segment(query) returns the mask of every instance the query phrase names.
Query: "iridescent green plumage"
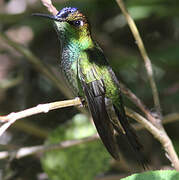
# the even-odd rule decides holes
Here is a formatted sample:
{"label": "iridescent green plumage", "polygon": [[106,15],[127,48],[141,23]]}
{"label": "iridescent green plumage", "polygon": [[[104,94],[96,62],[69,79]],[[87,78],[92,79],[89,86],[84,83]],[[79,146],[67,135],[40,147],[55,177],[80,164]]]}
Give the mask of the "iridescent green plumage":
{"label": "iridescent green plumage", "polygon": [[108,63],[101,49],[98,45],[92,38],[90,30],[89,24],[85,16],[75,8],[63,8],[56,16],[46,15],[41,15],[49,18],[54,20],[56,30],[60,40],[61,44],[61,67],[68,82],[71,86],[76,96],[82,97],[86,99],[87,103],[95,124],[97,130],[104,144],[109,152],[115,159],[119,159],[119,151],[120,143],[115,133],[119,135],[124,134],[133,148],[137,155],[138,160],[144,165],[143,159],[140,155],[141,146],[137,139],[137,137],[135,133],[131,127],[126,117],[122,101],[119,84],[117,79],[114,73]]}

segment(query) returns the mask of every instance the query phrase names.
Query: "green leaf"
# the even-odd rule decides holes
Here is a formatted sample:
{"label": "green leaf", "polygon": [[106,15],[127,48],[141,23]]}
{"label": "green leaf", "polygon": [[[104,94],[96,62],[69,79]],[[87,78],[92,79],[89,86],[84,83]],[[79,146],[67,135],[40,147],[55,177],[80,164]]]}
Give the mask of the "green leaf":
{"label": "green leaf", "polygon": [[123,180],[175,180],[179,179],[179,172],[178,172],[174,170],[160,170],[156,171],[151,171],[143,173],[138,174],[134,174],[128,177],[120,179]]}
{"label": "green leaf", "polygon": [[[70,147],[65,149],[59,150],[55,150],[45,153],[41,160],[42,165],[44,170],[48,175],[51,180],[75,180],[82,179],[89,180],[94,179],[95,176],[107,170],[110,166],[109,161],[111,159],[109,155],[100,141],[94,141]],[[95,127],[91,123],[85,115],[79,114],[74,116],[74,118],[67,124],[61,126],[55,129],[50,135],[46,144],[52,144],[60,142],[66,140],[70,140],[83,138],[94,134],[96,131]]]}

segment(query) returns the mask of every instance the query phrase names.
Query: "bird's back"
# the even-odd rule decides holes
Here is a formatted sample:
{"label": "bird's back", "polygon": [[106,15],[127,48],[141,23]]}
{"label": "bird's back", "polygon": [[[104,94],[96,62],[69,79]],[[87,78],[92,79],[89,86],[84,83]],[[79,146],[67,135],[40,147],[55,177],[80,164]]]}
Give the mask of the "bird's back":
{"label": "bird's back", "polygon": [[[108,63],[101,49],[97,47],[92,47],[94,48],[88,49],[86,50],[81,53],[79,58],[78,61],[78,70],[79,78],[81,78],[79,72],[82,71],[86,83],[89,83],[97,80],[101,80],[103,81],[103,85],[105,89],[105,97],[110,98],[113,102],[118,101],[119,101],[120,94],[120,90],[118,81],[114,73]],[[79,66],[80,68],[82,70],[79,70]]]}

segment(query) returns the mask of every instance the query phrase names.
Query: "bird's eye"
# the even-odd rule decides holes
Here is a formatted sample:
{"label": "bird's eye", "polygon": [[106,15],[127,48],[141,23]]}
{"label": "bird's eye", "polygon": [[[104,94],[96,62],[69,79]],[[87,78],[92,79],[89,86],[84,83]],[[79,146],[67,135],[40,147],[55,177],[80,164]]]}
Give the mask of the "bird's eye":
{"label": "bird's eye", "polygon": [[83,26],[84,22],[81,20],[75,20],[70,23],[70,24],[75,25],[73,26],[78,27]]}

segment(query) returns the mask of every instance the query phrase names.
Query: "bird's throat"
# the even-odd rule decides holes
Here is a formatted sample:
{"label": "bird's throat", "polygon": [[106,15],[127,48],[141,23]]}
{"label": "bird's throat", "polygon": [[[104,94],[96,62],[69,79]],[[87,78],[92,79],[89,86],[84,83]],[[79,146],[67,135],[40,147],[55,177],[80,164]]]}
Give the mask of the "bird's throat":
{"label": "bird's throat", "polygon": [[65,22],[60,23],[56,22],[54,22],[56,30],[62,45],[65,46],[74,47],[74,49],[78,49],[77,48],[81,51],[88,49],[95,47],[94,46],[93,39],[92,41],[91,34],[86,29],[76,30],[72,28],[71,28],[69,24]]}

